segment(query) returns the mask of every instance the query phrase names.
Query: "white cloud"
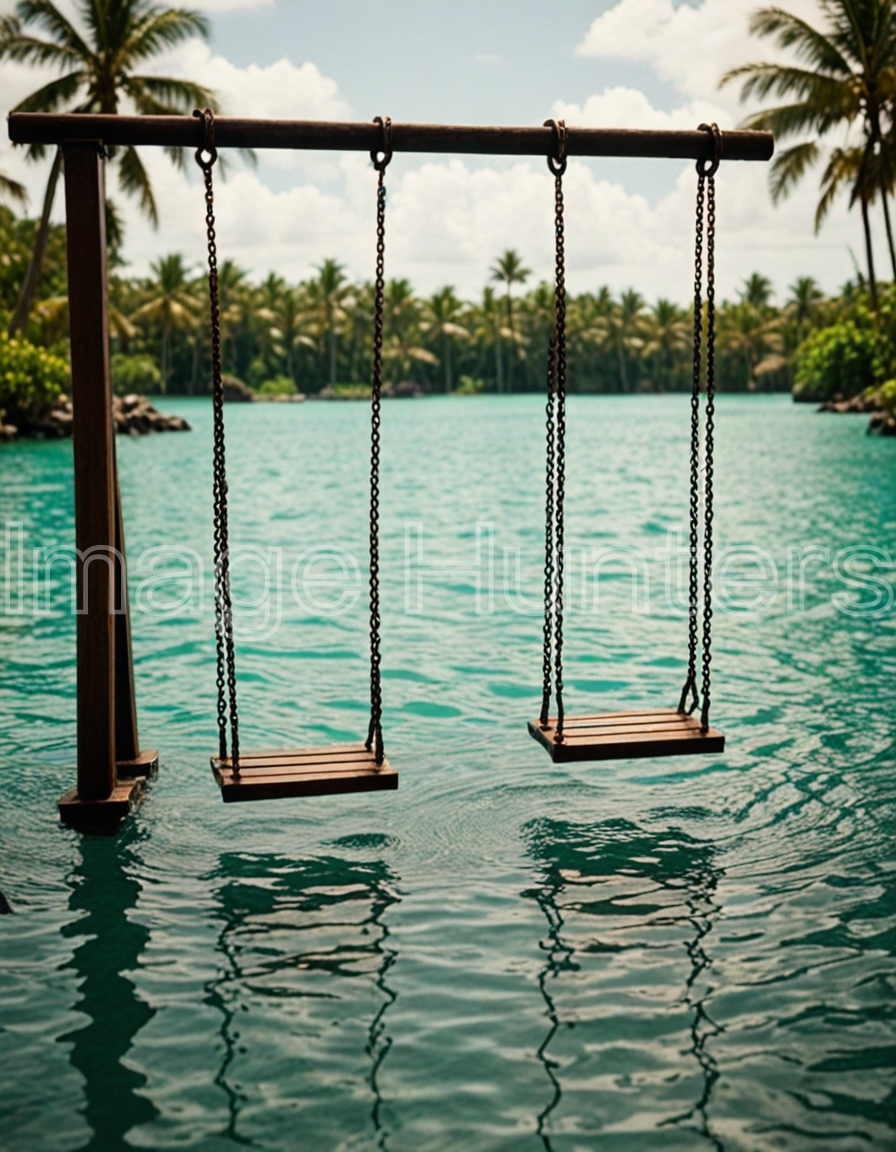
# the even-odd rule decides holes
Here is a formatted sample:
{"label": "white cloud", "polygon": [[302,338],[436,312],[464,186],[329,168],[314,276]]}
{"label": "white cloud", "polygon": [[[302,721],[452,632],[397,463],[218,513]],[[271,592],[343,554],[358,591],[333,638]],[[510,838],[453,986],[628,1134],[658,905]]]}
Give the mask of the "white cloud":
{"label": "white cloud", "polygon": [[[449,282],[467,297],[479,296],[495,256],[508,247],[517,248],[536,279],[552,276],[552,183],[543,163],[532,160],[471,165],[459,159],[396,156],[388,175],[387,275],[408,277],[419,291],[428,293]],[[374,175],[364,154],[262,152],[257,173],[233,165],[228,181],[217,180],[219,251],[260,277],[274,270],[293,280],[309,275],[315,265],[330,255],[345,263],[353,277],[370,278],[374,254]],[[695,8],[665,0],[621,0],[592,24],[579,52],[646,62],[680,91],[670,107],[656,108],[639,89],[620,85],[592,95],[580,104],[557,100],[552,113],[576,125],[684,128],[709,119],[732,123],[733,92],[717,93],[716,78],[728,66],[750,56],[744,21],[757,0],[705,0],[697,26]],[[573,292],[609,284],[615,292],[633,285],[651,301],[662,294],[686,303],[691,278],[694,180],[693,165],[656,160],[657,190],[649,198],[626,188],[604,162],[572,161],[566,178],[569,282]],[[770,205],[765,164],[723,165],[719,178],[719,288],[728,297],[753,269],[769,275],[781,291],[799,275],[811,274],[832,291],[853,273],[848,244],[859,250],[861,234],[856,215],[838,203],[818,241],[811,234],[816,186],[810,177],[780,209]],[[298,65],[284,58],[265,66],[238,67],[196,39],[158,61],[158,71],[188,76],[220,91],[230,111],[244,116],[345,119],[352,113],[336,82],[309,62]],[[197,172],[178,173],[158,150],[146,149],[145,156],[159,202],[161,227],[154,233],[132,203],[113,192],[125,215],[128,257],[133,271],[142,274],[161,253],[180,250],[198,271],[204,260],[203,200]],[[39,208],[47,165],[29,165],[8,147],[0,147],[0,168],[25,181],[32,191],[32,210]],[[31,69],[4,66],[1,102],[8,108],[41,81]]]}
{"label": "white cloud", "polygon": [[241,69],[222,56],[214,54],[208,44],[195,37],[160,59],[153,67],[154,73],[189,78],[215,90],[221,97],[225,113],[248,118],[309,119],[346,119],[350,114],[349,104],[339,95],[337,81],[323,75],[314,63],[306,62],[298,66],[285,57],[263,67],[253,64]]}
{"label": "white cloud", "polygon": [[[614,6],[594,20],[575,52],[579,56],[647,63],[662,80],[671,84],[681,93],[697,99],[719,99],[733,112],[737,107],[737,87],[730,86],[717,93],[718,80],[727,70],[752,59],[774,59],[780,56],[771,42],[751,39],[748,27],[749,17],[757,8],[757,0],[705,0],[697,6],[687,3],[674,4],[672,0],[619,0]],[[787,0],[788,10],[812,22],[820,22],[821,12],[817,0]]]}
{"label": "white cloud", "polygon": [[590,95],[582,105],[557,101],[552,108],[553,115],[564,118],[570,126],[591,127],[623,127],[635,129],[679,130],[692,129],[700,122],[717,120],[724,113],[718,103],[702,100],[691,100],[669,111],[656,109],[641,90],[622,86],[606,88],[602,93]]}
{"label": "white cloud", "polygon": [[[495,256],[513,246],[533,272],[532,282],[552,277],[553,184],[544,165],[526,159],[506,167],[470,167],[461,159],[415,162],[398,156],[389,172],[386,242],[386,275],[407,277],[422,294],[452,282],[466,298],[479,298]],[[372,277],[374,253],[375,175],[363,155],[339,157],[337,183],[328,191],[303,176],[291,187],[275,192],[255,172],[241,171],[216,187],[219,253],[261,277],[274,270],[293,281],[311,274],[314,266],[330,255],[344,263],[354,278]],[[607,284],[616,292],[633,285],[651,301],[662,295],[686,304],[691,285],[695,178],[692,165],[681,166],[672,190],[655,203],[600,175],[600,162],[571,161],[566,178],[568,280],[575,293]],[[814,275],[832,292],[853,273],[848,247],[861,239],[854,216],[839,204],[818,242],[811,235],[814,188],[807,184],[779,209],[770,207],[763,165],[731,165],[722,169],[719,178],[718,282],[720,295],[731,297],[754,269],[770,276],[781,294],[800,275]],[[161,154],[149,153],[148,160],[159,199],[163,226],[154,235],[128,205],[129,253],[135,271],[144,271],[160,253],[180,250],[198,271],[204,259],[203,204],[199,179],[176,172]]]}
{"label": "white cloud", "polygon": [[230,13],[239,10],[247,10],[263,8],[270,8],[275,6],[276,0],[192,0],[191,6],[205,12],[213,13],[226,12]]}

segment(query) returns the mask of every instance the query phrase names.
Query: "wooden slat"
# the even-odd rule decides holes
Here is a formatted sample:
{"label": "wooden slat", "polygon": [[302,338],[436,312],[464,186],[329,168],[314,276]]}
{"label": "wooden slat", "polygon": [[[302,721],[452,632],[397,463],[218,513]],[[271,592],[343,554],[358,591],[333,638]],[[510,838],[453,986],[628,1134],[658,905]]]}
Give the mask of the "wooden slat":
{"label": "wooden slat", "polygon": [[653,717],[644,722],[628,721],[618,717],[609,723],[601,723],[597,717],[590,723],[563,724],[563,732],[571,736],[581,736],[591,733],[605,736],[625,732],[659,732],[664,728],[673,728],[678,732],[683,728],[700,728],[699,721],[695,720],[688,721],[676,720],[666,717]]}
{"label": "wooden slat", "polygon": [[357,774],[373,770],[368,759],[339,760],[289,761],[272,762],[246,767],[241,764],[239,773],[234,774],[231,766],[227,762],[218,764],[218,771],[229,778],[235,775],[250,782],[262,778],[272,776],[282,776],[319,775],[323,773]]}
{"label": "wooden slat", "polygon": [[[369,757],[370,753],[360,744],[323,747],[301,749],[270,750],[263,752],[240,753],[240,766],[246,766],[283,760],[293,762],[301,759],[310,760],[324,758],[328,760],[343,757]],[[229,760],[225,758],[221,764],[229,764]]]}
{"label": "wooden slat", "polygon": [[398,774],[385,759],[378,767],[372,752],[365,750],[363,743],[326,748],[294,749],[241,755],[239,776],[235,776],[230,761],[212,757],[211,765],[225,802],[235,802],[392,789],[398,788]]}
{"label": "wooden slat", "polygon": [[[634,723],[672,716],[677,718],[681,715],[672,709],[664,709],[638,710],[600,714],[591,716],[575,717],[566,717],[564,721],[564,727],[575,726],[592,726],[596,724],[612,724],[621,720]],[[548,721],[554,723],[556,718],[551,716]]]}
{"label": "wooden slat", "polygon": [[554,762],[561,762],[656,757],[698,753],[716,753],[724,750],[724,736],[712,728],[704,735],[696,718],[668,709],[610,713],[594,716],[565,718],[563,742],[556,742],[556,719],[552,718],[544,729],[537,720],[529,723],[530,734],[549,751]]}

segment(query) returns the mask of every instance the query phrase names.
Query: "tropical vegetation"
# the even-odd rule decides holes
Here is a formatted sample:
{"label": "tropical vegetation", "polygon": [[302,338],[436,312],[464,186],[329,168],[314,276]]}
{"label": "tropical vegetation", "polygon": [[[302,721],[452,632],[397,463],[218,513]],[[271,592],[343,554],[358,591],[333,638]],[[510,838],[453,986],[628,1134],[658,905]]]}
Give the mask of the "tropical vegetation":
{"label": "tropical vegetation", "polygon": [[824,159],[815,218],[817,232],[839,194],[848,193],[850,206],[860,205],[864,237],[868,284],[872,307],[877,308],[877,285],[870,218],[871,205],[880,199],[893,276],[896,280],[896,257],[889,205],[896,177],[896,15],[893,0],[819,0],[821,26],[776,6],[758,9],[749,21],[752,34],[772,39],[789,54],[790,62],[753,62],[730,70],[722,79],[722,85],[741,81],[741,99],[776,97],[780,102],[749,115],[744,126],[772,131],[780,143],[797,137],[797,142],[777,151],[770,172],[772,198],[775,202],[786,196],[811,168]]}
{"label": "tropical vegetation", "polygon": [[[0,17],[0,61],[9,60],[55,70],[60,74],[22,100],[12,111],[116,114],[124,100],[140,114],[167,115],[189,112],[197,106],[215,106],[215,93],[192,81],[140,71],[154,57],[193,36],[209,37],[208,19],[194,10],[162,7],[145,0],[73,0],[73,19],[51,0],[18,0],[14,13]],[[28,320],[39,279],[54,198],[63,162],[62,149],[55,149],[50,167],[39,225],[36,230],[27,271],[21,282],[19,297],[7,323],[10,336],[21,330]],[[155,226],[159,214],[150,178],[136,147],[108,148],[110,162],[117,171],[119,188],[127,195],[136,197],[142,210]],[[107,202],[107,230],[113,252],[121,245],[121,223],[112,201]],[[43,145],[31,145],[26,154],[32,161],[42,161],[47,151]],[[184,149],[165,149],[178,168],[184,165]],[[13,197],[21,187],[5,177],[0,188]]]}
{"label": "tropical vegetation", "polygon": [[[720,303],[717,316],[719,375],[722,389],[736,391],[798,389],[811,398],[858,390],[896,376],[896,296],[887,289],[875,314],[863,285],[850,285],[835,299],[826,299],[813,279],[796,279],[781,305],[773,304],[773,286],[766,277],[754,272],[732,299]],[[373,288],[369,282],[353,282],[340,262],[328,258],[304,281],[293,284],[273,274],[258,283],[231,261],[223,261],[220,270],[223,370],[263,395],[332,392],[343,396],[364,395],[372,364]],[[544,281],[519,292],[521,261],[511,250],[496,258],[493,274],[502,268],[503,293],[496,295],[491,279],[477,300],[463,301],[449,285],[427,297],[418,296],[405,278],[387,281],[384,312],[384,379],[392,384],[413,381],[428,393],[543,392],[553,312],[553,287]],[[158,257],[147,276],[126,276],[116,267],[109,277],[113,384],[118,392],[207,394],[210,378],[207,282],[202,264],[190,265],[177,253]],[[664,298],[650,304],[633,289],[614,295],[607,287],[568,297],[569,388],[578,392],[650,393],[688,390],[691,378],[692,311]],[[68,356],[64,229],[51,225],[36,300],[20,337],[64,360]],[[0,325],[15,306],[20,280],[38,224],[0,205]]]}

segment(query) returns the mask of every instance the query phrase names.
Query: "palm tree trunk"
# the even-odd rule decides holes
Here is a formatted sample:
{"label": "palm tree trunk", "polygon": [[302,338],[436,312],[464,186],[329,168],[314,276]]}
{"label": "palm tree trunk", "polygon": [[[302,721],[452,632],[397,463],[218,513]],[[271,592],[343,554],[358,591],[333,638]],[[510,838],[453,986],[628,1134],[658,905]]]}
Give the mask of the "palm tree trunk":
{"label": "palm tree trunk", "polygon": [[881,194],[887,239],[894,282],[896,282],[896,248],[894,248],[894,243],[889,210],[887,191],[885,186],[882,181],[881,188]]}
{"label": "palm tree trunk", "polygon": [[171,333],[170,323],[165,319],[163,323],[161,355],[161,389],[163,394],[167,392],[169,354]]}
{"label": "palm tree trunk", "polygon": [[878,311],[878,301],[875,272],[874,268],[872,243],[868,210],[867,196],[863,187],[860,194],[861,207],[867,259],[871,305],[874,312]]}
{"label": "palm tree trunk", "polygon": [[508,317],[508,327],[510,335],[510,342],[508,350],[507,365],[507,391],[512,392],[513,359],[515,351],[515,346],[513,322],[512,309],[512,299],[510,291],[510,284],[508,283],[507,303]]}
{"label": "palm tree trunk", "polygon": [[201,344],[201,338],[198,331],[194,334],[191,371],[190,390],[191,395],[195,394],[198,381]]}
{"label": "palm tree trunk", "polygon": [[502,369],[501,346],[500,335],[496,334],[495,343],[495,357],[496,369],[497,391],[499,393],[503,392]]}
{"label": "palm tree trunk", "polygon": [[329,329],[329,382],[331,386],[335,386],[336,380],[336,334],[335,325]]}
{"label": "palm tree trunk", "polygon": [[46,189],[41,217],[32,254],[16,307],[8,328],[8,333],[11,338],[25,326],[33,303],[39,281],[49,226],[49,220],[62,163],[62,149],[58,147],[50,172]]}

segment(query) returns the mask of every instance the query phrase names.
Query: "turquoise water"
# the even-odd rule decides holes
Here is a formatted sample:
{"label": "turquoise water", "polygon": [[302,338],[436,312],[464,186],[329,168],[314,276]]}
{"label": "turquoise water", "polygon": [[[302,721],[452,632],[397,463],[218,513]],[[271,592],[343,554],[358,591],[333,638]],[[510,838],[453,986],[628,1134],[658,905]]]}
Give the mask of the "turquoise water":
{"label": "turquoise water", "polygon": [[[24,588],[18,592],[17,527],[10,528],[0,646],[4,674],[0,710],[0,886],[15,914],[0,917],[0,1146],[7,1152],[82,1149],[440,1150],[880,1150],[896,1148],[896,813],[893,570],[883,567],[896,548],[896,444],[866,437],[862,419],[823,417],[780,398],[724,397],[719,410],[717,521],[725,603],[717,603],[713,720],[729,738],[724,756],[554,767],[525,731],[539,698],[542,411],[538,398],[395,402],[385,405],[383,500],[384,690],[387,752],[402,776],[398,793],[224,807],[207,766],[215,745],[212,617],[196,565],[210,560],[210,408],[201,402],[169,401],[195,425],[192,434],[119,441],[142,745],[161,749],[161,772],[139,814],[115,837],[83,837],[57,825],[54,802],[74,778],[74,628],[64,563],[32,582],[32,551],[73,541],[70,445],[55,443],[3,446],[0,520],[22,525]],[[367,412],[362,405],[231,406],[228,410],[233,546],[258,550],[236,569],[240,624],[240,699],[244,746],[354,739],[366,728],[366,624],[363,591]],[[667,547],[685,516],[687,398],[573,398],[570,416],[567,704],[571,712],[675,704],[684,669],[684,626],[666,586]],[[626,547],[600,564],[596,608],[592,550]],[[632,612],[632,564],[641,574]]]}

